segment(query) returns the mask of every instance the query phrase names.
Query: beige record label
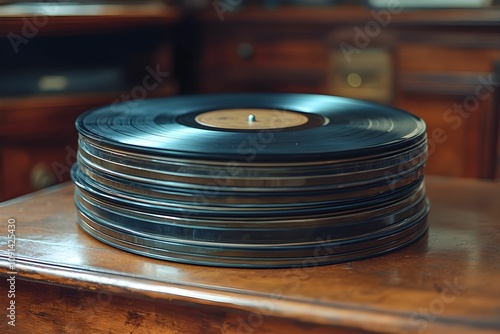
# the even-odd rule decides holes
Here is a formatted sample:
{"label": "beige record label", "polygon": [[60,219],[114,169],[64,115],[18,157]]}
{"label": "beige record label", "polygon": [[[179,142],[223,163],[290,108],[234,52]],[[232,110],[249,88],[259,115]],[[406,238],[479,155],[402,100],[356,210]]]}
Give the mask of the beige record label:
{"label": "beige record label", "polygon": [[309,118],[305,115],[297,112],[268,109],[244,108],[239,109],[224,109],[209,111],[198,115],[195,119],[199,124],[210,127],[226,129],[250,130],[271,129],[279,129],[293,127],[302,125],[308,122]]}

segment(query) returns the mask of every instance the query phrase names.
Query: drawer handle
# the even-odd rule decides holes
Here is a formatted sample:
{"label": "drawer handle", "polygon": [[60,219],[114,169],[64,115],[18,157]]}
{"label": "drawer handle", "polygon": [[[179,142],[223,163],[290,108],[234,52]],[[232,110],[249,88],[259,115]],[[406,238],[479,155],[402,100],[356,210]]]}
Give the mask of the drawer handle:
{"label": "drawer handle", "polygon": [[238,55],[241,59],[245,59],[247,60],[252,58],[254,54],[254,48],[252,44],[248,43],[243,43],[239,44],[236,51]]}
{"label": "drawer handle", "polygon": [[56,184],[57,182],[56,178],[53,171],[48,164],[44,163],[38,163],[31,169],[30,176],[30,183],[33,190],[37,190],[45,188]]}
{"label": "drawer handle", "polygon": [[363,82],[362,78],[358,73],[352,72],[354,73],[350,73],[347,77],[347,82],[349,85],[350,86],[354,88],[360,87]]}

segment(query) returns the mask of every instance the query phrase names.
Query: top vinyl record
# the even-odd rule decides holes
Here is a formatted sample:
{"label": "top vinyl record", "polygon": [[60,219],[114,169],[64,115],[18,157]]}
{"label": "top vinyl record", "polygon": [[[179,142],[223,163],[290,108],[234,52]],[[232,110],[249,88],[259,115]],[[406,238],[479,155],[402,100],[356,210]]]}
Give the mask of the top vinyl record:
{"label": "top vinyl record", "polygon": [[210,160],[229,160],[241,162],[304,162],[331,159],[354,159],[368,155],[386,155],[421,142],[425,136],[425,124],[421,119],[403,111],[367,102],[335,96],[299,94],[220,94],[213,95],[188,96],[127,102],[108,106],[85,113],[78,118],[76,125],[81,135],[100,144],[141,154],[180,158]]}

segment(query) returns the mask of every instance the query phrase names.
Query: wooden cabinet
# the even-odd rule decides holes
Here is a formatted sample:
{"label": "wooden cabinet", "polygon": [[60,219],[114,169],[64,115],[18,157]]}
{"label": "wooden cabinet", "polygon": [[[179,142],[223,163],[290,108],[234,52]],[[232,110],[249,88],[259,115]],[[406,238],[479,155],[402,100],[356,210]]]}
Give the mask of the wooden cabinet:
{"label": "wooden cabinet", "polygon": [[211,11],[200,15],[203,26],[198,92],[243,91],[301,92],[339,95],[370,100],[395,106],[421,116],[428,124],[429,156],[426,172],[430,174],[476,178],[500,178],[498,145],[499,117],[497,65],[500,61],[500,10],[460,10],[385,12],[354,7],[341,6],[320,8],[285,7],[275,10],[248,8],[225,15],[223,23]]}
{"label": "wooden cabinet", "polygon": [[496,97],[499,86],[495,69],[495,63],[500,61],[500,36],[498,32],[482,33],[479,38],[477,34],[446,32],[429,35],[421,34],[421,40],[403,39],[395,54],[395,61],[398,65],[395,105],[421,116],[427,121],[429,140],[429,172],[442,175],[488,178],[494,178],[496,174],[498,126],[500,109]]}
{"label": "wooden cabinet", "polygon": [[199,88],[201,92],[266,91],[299,92],[314,92],[320,90],[324,83],[324,66],[328,56],[325,40],[312,31],[292,27],[288,25],[284,27],[264,24],[258,25],[242,25],[232,26],[215,24],[203,28],[204,37],[201,47],[202,53],[199,78]]}
{"label": "wooden cabinet", "polygon": [[[15,197],[70,179],[69,170],[76,157],[77,143],[77,133],[74,124],[79,114],[95,107],[111,103],[128,102],[149,97],[174,95],[179,91],[173,63],[173,28],[179,18],[178,10],[162,5],[135,5],[68,6],[62,4],[53,9],[62,15],[46,15],[30,12],[29,7],[15,6],[0,15],[0,201]],[[87,15],[76,15],[70,11],[74,6],[78,7],[76,12],[86,11]],[[25,8],[27,12],[17,12]]]}
{"label": "wooden cabinet", "polygon": [[[500,9],[460,10],[385,12],[354,6],[305,7],[287,6],[269,10],[248,4],[239,11],[226,11],[223,22],[212,6],[193,15],[159,3],[144,5],[108,5],[84,7],[98,12],[79,15],[66,11],[73,7],[61,7],[62,15],[42,16],[27,12],[7,11],[0,16],[0,201],[33,191],[42,186],[68,180],[69,174],[59,171],[67,164],[68,150],[77,148],[74,121],[80,113],[100,105],[156,96],[167,96],[179,93],[261,92],[287,92],[333,94],[376,101],[407,110],[424,118],[428,125],[429,145],[428,174],[476,178],[500,178],[499,95],[500,51]],[[146,89],[144,83],[146,76],[158,70],[165,74],[160,85]],[[21,38],[13,45],[12,33]]]}
{"label": "wooden cabinet", "polygon": [[[456,27],[431,26],[425,29],[402,25],[388,28],[372,38],[369,47],[349,54],[349,63],[338,50],[332,60],[334,68],[330,75],[336,79],[328,92],[360,98],[367,98],[378,102],[387,103],[422,117],[427,123],[429,144],[427,173],[458,177],[483,178],[495,178],[497,162],[498,114],[500,110],[496,97],[499,85],[495,68],[500,59],[500,36],[497,29],[472,31],[463,31]],[[332,44],[341,45],[347,41],[355,41],[357,37],[355,31],[340,27],[332,40]],[[358,75],[358,85],[349,84],[345,78],[349,75]],[[385,54],[386,63],[380,60],[380,54]]]}

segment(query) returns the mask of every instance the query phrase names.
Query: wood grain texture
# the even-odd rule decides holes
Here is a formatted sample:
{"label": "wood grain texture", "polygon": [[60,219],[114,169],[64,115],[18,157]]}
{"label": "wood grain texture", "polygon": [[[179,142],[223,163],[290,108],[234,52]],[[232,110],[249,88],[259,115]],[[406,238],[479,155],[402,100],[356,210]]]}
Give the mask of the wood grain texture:
{"label": "wood grain texture", "polygon": [[[381,257],[329,266],[283,269],[232,269],[179,264],[133,255],[102,244],[84,233],[76,224],[71,184],[4,203],[0,207],[0,221],[5,230],[0,236],[0,264],[4,273],[9,264],[6,251],[7,219],[16,219],[16,252],[18,324],[27,333],[33,332],[34,324],[48,332],[72,332],[64,328],[73,321],[83,333],[213,333],[441,333],[448,331],[455,333],[498,333],[500,329],[500,255],[499,251],[500,239],[500,183],[428,177],[427,182],[431,203],[430,230],[427,236],[409,247]],[[89,299],[100,300],[93,307]],[[6,283],[4,279],[0,283],[2,290]]]}
{"label": "wood grain texture", "polygon": [[[114,333],[118,334],[131,333],[155,333],[178,334],[192,333],[207,334],[253,333],[262,332],[271,334],[292,333],[302,333],[306,329],[309,334],[330,334],[333,327],[300,322],[292,319],[265,318],[262,314],[236,311],[230,311],[198,305],[184,305],[159,299],[155,300],[139,299],[132,295],[122,295],[105,292],[96,292],[50,285],[43,285],[20,280],[17,287],[21,292],[16,302],[23,306],[19,311],[16,326],[17,333],[64,333],[73,334],[96,333]],[[347,328],[337,327],[334,333],[343,334],[349,333],[364,334],[369,332],[359,330],[353,331]]]}

